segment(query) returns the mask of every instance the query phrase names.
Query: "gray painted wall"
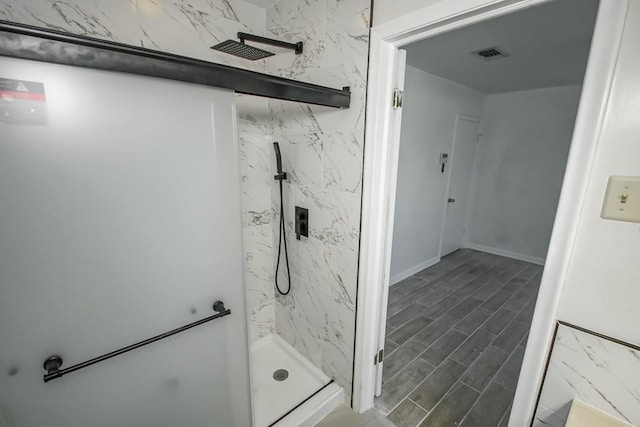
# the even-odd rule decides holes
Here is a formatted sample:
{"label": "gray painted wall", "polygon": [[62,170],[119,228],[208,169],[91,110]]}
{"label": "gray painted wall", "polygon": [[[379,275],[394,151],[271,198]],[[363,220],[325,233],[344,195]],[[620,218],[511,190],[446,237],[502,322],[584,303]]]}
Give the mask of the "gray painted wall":
{"label": "gray painted wall", "polygon": [[468,215],[468,245],[475,248],[540,263],[544,261],[553,225],[580,95],[581,86],[568,86],[507,93],[487,96],[410,66],[406,71],[405,94],[401,134],[390,281],[392,285],[438,260],[440,235],[444,218],[443,206],[449,169],[442,175],[438,161],[441,152],[451,153],[456,113],[482,117],[482,136],[479,141]]}
{"label": "gray painted wall", "polygon": [[541,262],[546,255],[560,192],[580,95],[581,86],[566,86],[487,96],[483,123],[484,134],[478,148],[473,184],[469,234],[471,246],[478,245]]}
{"label": "gray painted wall", "polygon": [[484,95],[408,65],[405,78],[405,90],[399,160],[391,268],[391,283],[395,282],[439,255],[439,242],[444,215],[443,206],[449,169],[441,173],[439,158],[440,153],[451,153],[457,113],[480,117],[483,109]]}

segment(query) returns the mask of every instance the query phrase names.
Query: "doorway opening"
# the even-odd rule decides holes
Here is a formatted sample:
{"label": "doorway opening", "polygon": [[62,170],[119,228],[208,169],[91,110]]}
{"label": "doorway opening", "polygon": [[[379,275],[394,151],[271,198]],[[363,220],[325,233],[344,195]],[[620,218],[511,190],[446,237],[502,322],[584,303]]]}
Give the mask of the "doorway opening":
{"label": "doorway opening", "polygon": [[[588,156],[581,158],[582,171],[570,162],[595,139],[610,81],[607,74],[585,80],[585,73],[597,60],[611,68],[615,57],[592,47],[592,40],[618,45],[620,24],[610,14],[615,7],[608,1],[557,0],[510,2],[477,12],[474,19],[468,9],[456,23],[452,11],[438,11],[450,21],[426,20],[422,30],[399,28],[398,22],[382,29],[378,40],[372,35],[372,65],[383,58],[396,63],[394,71],[372,71],[370,86],[405,88],[401,110],[369,104],[367,113],[384,123],[368,126],[367,141],[375,127],[385,135],[375,138],[365,168],[365,182],[381,184],[383,196],[364,191],[360,282],[366,286],[359,298],[369,309],[359,316],[359,349],[364,352],[368,342],[378,340],[376,367],[362,367],[361,389],[354,392],[356,406],[364,410],[376,395],[375,405],[399,425],[475,425],[507,425],[529,336],[546,344],[545,328],[531,329],[537,299],[548,312],[555,290],[537,296],[542,282],[549,290],[558,284],[570,245],[572,216],[566,201],[557,208],[571,178],[578,191],[590,164]],[[613,30],[608,34],[601,27],[610,18]],[[380,177],[371,177],[373,164],[383,171]],[[519,423],[531,416],[518,409]],[[547,249],[555,255],[546,263]],[[376,93],[371,102],[385,99]],[[371,214],[375,205],[383,214]],[[553,237],[567,242],[554,245]],[[595,102],[585,107],[585,98]]]}
{"label": "doorway opening", "polygon": [[[393,421],[407,425],[478,424],[497,426],[508,417],[523,357],[563,179],[598,6],[598,1],[559,0],[478,23],[404,46],[407,59],[395,202],[384,361],[376,405]],[[408,411],[414,419],[405,418]]]}

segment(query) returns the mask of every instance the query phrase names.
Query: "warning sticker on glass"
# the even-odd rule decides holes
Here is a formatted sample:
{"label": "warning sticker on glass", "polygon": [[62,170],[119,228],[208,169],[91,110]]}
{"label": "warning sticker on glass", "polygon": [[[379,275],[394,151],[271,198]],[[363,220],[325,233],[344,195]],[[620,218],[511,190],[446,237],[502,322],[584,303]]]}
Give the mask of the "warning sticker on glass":
{"label": "warning sticker on glass", "polygon": [[43,82],[33,82],[29,81],[0,78],[0,123],[7,124],[40,125],[47,125],[48,119],[44,86]]}

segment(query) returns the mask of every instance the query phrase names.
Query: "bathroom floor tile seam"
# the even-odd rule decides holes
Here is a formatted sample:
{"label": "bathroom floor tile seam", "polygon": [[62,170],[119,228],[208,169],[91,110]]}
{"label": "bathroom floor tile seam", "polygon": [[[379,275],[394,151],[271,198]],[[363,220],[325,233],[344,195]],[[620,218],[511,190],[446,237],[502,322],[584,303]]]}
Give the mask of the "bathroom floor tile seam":
{"label": "bathroom floor tile seam", "polygon": [[[396,406],[396,408],[402,404],[403,402],[408,401],[426,413],[422,417],[417,419],[417,423],[411,424],[405,424],[408,425],[422,426],[432,412],[420,406],[417,402],[413,401],[410,397],[406,397],[401,403]],[[511,403],[507,410],[502,413],[499,420],[501,422],[494,427],[502,426],[504,422],[508,422],[508,418],[510,414],[511,408]],[[472,411],[473,407],[469,408],[461,419],[462,421],[455,425],[466,425],[462,423],[464,423],[468,414]],[[434,407],[434,410],[442,402],[446,399],[447,395],[444,395],[438,402]],[[478,401],[482,392],[476,390],[462,381],[458,381],[479,393]],[[401,427],[398,424],[393,424],[397,427]],[[439,425],[435,425],[432,427],[440,427]],[[489,388],[488,384],[485,390]],[[473,427],[472,425],[467,427]]]}
{"label": "bathroom floor tile seam", "polygon": [[[463,248],[443,258],[443,265],[438,264],[422,271],[394,286],[398,290],[390,289],[396,294],[412,294],[416,301],[420,292],[428,296],[434,294],[430,288],[434,285],[449,289],[446,293],[437,294],[437,301],[414,309],[415,313],[425,310],[433,310],[433,319],[425,319],[419,314],[388,328],[387,337],[403,329],[408,333],[396,333],[401,342],[389,341],[390,350],[385,356],[385,369],[392,369],[391,374],[384,377],[382,396],[376,400],[376,406],[400,427],[431,426],[443,422],[454,422],[469,426],[478,425],[478,417],[485,418],[489,413],[491,420],[488,425],[482,420],[480,425],[497,426],[508,417],[530,324],[542,270],[541,266]],[[418,366],[423,370],[423,377],[411,378],[411,370]],[[388,402],[384,400],[389,387],[395,395]],[[452,401],[453,398],[466,403],[466,408]],[[438,375],[447,380],[442,385],[437,382]],[[489,405],[499,410],[488,411],[482,408]],[[411,303],[389,318],[416,304]],[[465,320],[472,325],[460,326]],[[409,291],[400,289],[404,286],[410,286]],[[473,297],[485,288],[478,298]],[[442,388],[432,396],[434,389]]]}
{"label": "bathroom floor tile seam", "polygon": [[[501,366],[497,368],[496,368],[493,374],[492,373],[492,378],[486,383],[484,388],[480,390],[484,392],[488,386],[490,384],[494,383],[497,376],[501,371],[502,373],[503,367]],[[510,354],[505,357],[506,360],[510,360],[517,351],[517,345],[516,347],[513,351],[512,349],[511,354]],[[409,395],[414,392],[414,390],[420,386],[421,382],[414,384],[413,390],[408,390],[408,395]],[[519,341],[523,344],[526,337],[522,337]],[[387,408],[390,412],[396,409],[394,408],[398,406],[397,404],[396,406],[392,408]],[[460,373],[459,377],[460,377],[464,376],[466,371]],[[517,367],[521,363],[521,359],[520,358],[517,362]],[[426,416],[427,414],[426,408],[421,408],[424,410],[425,414]],[[478,398],[480,398],[482,394],[478,393]],[[508,402],[510,405],[511,396],[509,396],[509,402]],[[399,404],[402,403],[402,400],[399,400]],[[504,408],[506,413],[508,408]],[[515,385],[515,380],[513,383],[514,387]],[[516,371],[516,377],[517,375],[518,371],[517,373]],[[471,363],[470,366],[472,365]]]}
{"label": "bathroom floor tile seam", "polygon": [[[479,393],[484,393],[487,389],[489,384],[495,380],[501,370],[499,368],[488,382],[486,386],[480,389],[477,388],[461,379],[459,381],[471,388]],[[508,354],[507,361],[511,357],[518,352],[519,347],[526,345],[526,341],[529,335],[525,335],[514,349]]]}
{"label": "bathroom floor tile seam", "polygon": [[[400,329],[417,318],[422,316],[422,314],[417,314],[401,324],[393,326],[387,323],[387,340],[394,342],[393,339],[389,337],[390,334]],[[511,279],[515,277],[527,267],[523,266],[520,270],[513,272],[506,281],[503,286],[495,290],[485,301],[490,299],[501,291],[504,286],[507,286]],[[433,303],[430,307],[436,306],[437,305],[453,293],[462,289],[466,285],[475,279],[470,279],[468,282],[457,288],[450,290],[452,291]],[[524,288],[536,279],[536,275],[532,275],[520,288]],[[499,311],[504,306],[515,296],[515,292],[511,297],[503,302],[495,311]],[[471,298],[474,298],[474,292],[466,297],[456,302],[459,304]],[[415,304],[420,304],[415,302],[408,305],[391,317],[393,317]],[[447,314],[448,311],[438,315],[430,319],[432,322]],[[528,303],[523,305],[522,309],[521,309],[516,312],[516,316],[526,308],[527,308]],[[473,313],[479,307],[475,307],[469,314]],[[477,327],[480,328],[488,319]],[[393,342],[398,346],[402,343]],[[476,292],[483,288],[482,287],[476,291]],[[390,317],[388,317],[387,322],[389,321]],[[424,306],[421,308],[429,308]],[[402,286],[399,284],[395,286]],[[389,355],[390,351],[386,354]]]}
{"label": "bathroom floor tile seam", "polygon": [[[407,278],[397,285],[391,288],[390,289],[389,302],[393,302],[408,294],[428,285],[438,281],[444,276],[449,275],[453,272],[458,275],[462,274],[466,271],[471,269],[474,266],[468,262],[470,260],[464,260],[464,262],[447,261],[443,258],[440,264],[430,267]],[[419,281],[418,286],[414,288],[410,286],[404,286],[405,283]]]}
{"label": "bathroom floor tile seam", "polygon": [[[455,424],[445,424],[448,425],[460,425],[474,427],[479,423],[465,423],[469,414],[473,411],[481,397],[487,394],[490,386],[497,386],[509,393],[509,399],[505,409],[497,413],[495,417],[498,422],[504,421],[510,413],[512,400],[516,390],[510,390],[494,381],[500,370],[497,371],[483,390],[479,391],[463,381],[459,379],[450,387],[448,387],[446,391],[430,410],[421,406],[410,397],[427,379],[426,378],[412,389],[409,394],[390,410],[386,411],[378,407],[379,410],[395,423],[396,427],[416,426],[425,427],[431,427],[440,426],[441,424],[437,422],[433,423],[428,423],[428,417],[432,414],[445,402],[449,396],[449,392],[457,385],[462,384],[475,392],[477,396],[469,406],[464,410],[463,415],[456,423],[453,419]],[[424,415],[411,424],[405,422],[411,420],[402,420],[400,425],[393,417],[394,412],[407,400],[424,412]],[[496,427],[500,424],[481,424],[489,427],[493,426]],[[527,340],[525,336],[522,341]],[[512,354],[518,351],[514,350]],[[481,412],[486,413],[486,411]]]}
{"label": "bathroom floor tile seam", "polygon": [[[526,333],[511,351],[507,354],[501,367],[497,369],[485,386],[479,389],[464,381],[462,379],[466,372],[472,369],[479,356],[474,361],[470,363],[466,370],[462,373],[457,381],[461,382],[470,388],[481,394],[485,392],[491,382],[492,383],[506,362],[517,352],[519,347],[525,345],[528,336]],[[421,352],[407,363],[408,365],[417,360],[432,347],[435,343],[427,347]],[[378,408],[388,415],[396,409],[402,402],[401,400],[394,406],[386,410],[383,408]],[[407,395],[407,399],[411,400],[409,396],[429,377],[427,376],[412,389]],[[388,378],[386,382],[390,381],[397,377],[402,372],[398,370],[392,377]],[[463,342],[453,349],[451,353],[452,354],[465,343]],[[426,362],[435,370],[437,367],[430,363]],[[428,412],[430,411],[425,408],[420,408]],[[420,405],[416,402],[413,403],[420,407]],[[492,340],[497,338],[497,334]],[[453,326],[450,330],[455,329]],[[491,347],[491,343],[487,347]],[[392,353],[385,357],[389,357]],[[438,366],[442,365],[441,362]]]}
{"label": "bathroom floor tile seam", "polygon": [[[425,280],[420,278],[421,272],[404,280],[400,283],[391,287],[390,292],[389,304],[397,303],[400,300],[410,295],[415,297],[407,300],[407,303],[403,305],[398,309],[388,312],[387,317],[391,318],[407,307],[415,303],[415,298],[421,292],[427,291],[417,299],[423,299],[431,295],[433,290],[446,290],[446,286],[451,284],[470,271],[485,263],[481,261],[472,261],[459,266],[462,270],[455,268],[449,271],[445,271],[441,274],[431,280]],[[454,287],[449,287],[449,294],[442,294],[439,300],[434,301],[432,305],[443,299],[448,295],[464,287],[476,279],[485,274],[490,277],[489,270],[495,269],[495,273],[505,274],[510,273],[508,278],[514,278],[517,274],[526,270],[528,266],[522,262],[518,262],[525,265],[515,265],[505,268],[499,265],[489,265],[485,270],[481,270],[473,276],[466,275],[466,280]],[[408,292],[401,293],[406,282],[410,283],[417,280],[421,282],[421,286],[412,289]],[[488,284],[484,282],[477,291]]]}
{"label": "bathroom floor tile seam", "polygon": [[[526,340],[529,334],[525,334],[521,340],[510,352],[505,359],[505,363],[513,353],[515,353],[520,345],[526,344]],[[430,349],[435,345],[438,340],[436,340],[432,345],[427,346],[419,353],[408,362],[407,365],[414,361],[418,359]],[[398,346],[397,348],[385,355],[385,359],[391,357],[396,350],[402,346]],[[401,372],[399,371],[384,381],[385,383],[392,380]],[[507,327],[510,324],[508,324],[502,328],[498,334],[492,334],[495,335],[493,339],[497,338]],[[463,341],[457,346],[452,349],[451,354],[456,351],[459,347],[463,345],[465,341]],[[452,330],[458,331],[454,325],[443,334],[444,335]],[[474,387],[470,384],[465,384],[477,391],[482,392],[484,390],[479,390]],[[425,363],[429,363],[434,369],[438,367],[427,361]],[[473,334],[469,334],[467,338],[471,336]],[[477,329],[481,329],[480,325]],[[490,343],[487,347],[491,347]],[[523,311],[526,307],[522,309]]]}
{"label": "bathroom floor tile seam", "polygon": [[412,400],[410,399],[412,398],[407,397],[406,399],[415,405],[423,411],[425,412],[425,413],[416,425],[420,425],[428,416],[430,411],[429,411],[422,407],[417,403]]}

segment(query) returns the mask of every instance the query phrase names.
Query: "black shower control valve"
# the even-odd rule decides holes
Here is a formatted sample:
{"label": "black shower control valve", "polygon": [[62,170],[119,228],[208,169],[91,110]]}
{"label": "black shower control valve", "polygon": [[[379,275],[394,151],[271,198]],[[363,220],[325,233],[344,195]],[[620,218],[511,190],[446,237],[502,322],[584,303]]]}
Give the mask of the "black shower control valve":
{"label": "black shower control valve", "polygon": [[297,240],[300,240],[301,236],[308,237],[308,226],[309,218],[308,209],[297,206],[295,208],[295,231]]}

